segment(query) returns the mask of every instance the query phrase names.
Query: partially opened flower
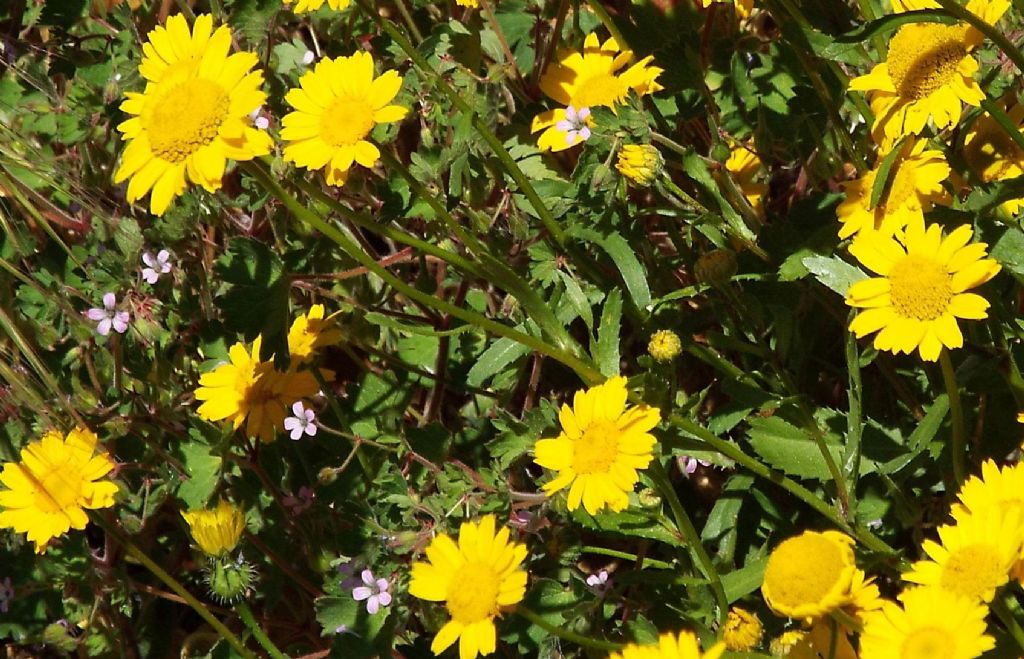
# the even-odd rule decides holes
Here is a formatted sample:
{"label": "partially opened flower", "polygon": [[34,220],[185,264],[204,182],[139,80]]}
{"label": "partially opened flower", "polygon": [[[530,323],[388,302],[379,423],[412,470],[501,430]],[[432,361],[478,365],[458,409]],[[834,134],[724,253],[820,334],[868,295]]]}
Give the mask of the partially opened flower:
{"label": "partially opened flower", "polygon": [[972,659],[995,647],[994,639],[985,633],[988,608],[979,601],[961,597],[939,588],[919,587],[905,590],[899,597],[900,603],[885,602],[881,609],[867,616],[860,642],[860,655],[862,659],[899,659],[941,657],[945,659]]}
{"label": "partially opened flower", "polygon": [[112,329],[121,335],[127,331],[130,318],[129,312],[124,310],[117,310],[115,293],[107,292],[102,296],[103,308],[91,308],[85,313],[90,320],[98,322],[96,330],[102,336],[107,336]]}
{"label": "partially opened flower", "polygon": [[660,634],[657,643],[643,644],[630,643],[620,650],[609,654],[607,659],[717,659],[724,654],[726,647],[724,643],[717,643],[705,652],[702,652],[699,641],[694,633],[689,631],[682,631],[677,634],[669,633]]}
{"label": "partially opened flower", "polygon": [[[985,96],[974,77],[980,65],[970,53],[983,41],[981,33],[965,24],[910,23],[900,27],[889,42],[887,60],[875,66],[870,73],[851,80],[849,89],[868,92],[872,111],[875,116],[872,132],[877,142],[890,145],[905,135],[920,134],[930,119],[938,130],[944,129],[959,121],[963,105],[979,106]],[[1009,0],[970,0],[966,8],[990,23],[995,23],[1009,7]],[[895,0],[894,9],[938,8],[932,0]]]}
{"label": "partially opened flower", "polygon": [[532,122],[531,132],[543,131],[537,143],[542,150],[558,151],[580,143],[579,132],[583,127],[578,128],[574,139],[568,141],[566,129],[558,127],[561,122],[570,120],[568,108],[589,110],[597,106],[613,108],[624,102],[631,91],[640,96],[663,89],[656,81],[663,69],[651,66],[652,56],[645,57],[625,70],[621,70],[634,58],[630,50],[621,51],[617,42],[612,37],[601,44],[596,34],[592,33],[586,37],[582,52],[563,50],[559,52],[557,61],[545,69],[540,81],[541,91],[564,107],[539,113]]}
{"label": "partially opened flower", "polygon": [[753,149],[741,143],[729,140],[730,155],[725,164],[725,169],[732,174],[742,193],[755,212],[759,214],[763,213],[763,197],[768,191],[770,187],[766,184],[757,180],[763,168],[761,159]]}
{"label": "partially opened flower", "polygon": [[841,239],[863,231],[880,231],[887,235],[892,235],[912,222],[924,222],[923,213],[929,211],[936,204],[949,204],[951,198],[942,185],[949,177],[951,171],[941,150],[925,150],[925,140],[910,140],[905,141],[888,174],[888,182],[883,194],[875,205],[871,204],[872,193],[885,158],[881,153],[875,168],[856,180],[843,183],[846,197],[836,210],[842,225],[838,233]]}
{"label": "partially opened flower", "polygon": [[729,611],[721,633],[727,649],[733,652],[749,652],[753,650],[760,644],[763,634],[763,626],[758,616],[754,613],[740,607],[733,606]]}
{"label": "partially opened flower", "polygon": [[289,90],[284,99],[296,110],[283,117],[281,137],[288,142],[283,151],[284,159],[306,169],[325,169],[327,184],[338,186],[344,185],[353,162],[371,169],[380,157],[379,149],[368,139],[372,130],[379,124],[396,122],[405,117],[409,109],[391,103],[402,87],[402,78],[392,69],[375,78],[373,57],[367,52],[357,52],[353,56],[321,59],[313,70],[306,73],[299,79],[300,87]]}
{"label": "partially opened flower", "polygon": [[173,199],[186,190],[187,179],[213,193],[220,188],[228,160],[245,161],[271,152],[272,142],[268,134],[253,127],[248,114],[265,103],[262,72],[250,70],[258,63],[258,56],[251,52],[229,53],[232,41],[231,30],[225,25],[213,31],[211,15],[197,15],[191,32],[183,15],[177,14],[168,19],[166,27],[160,26],[151,31],[143,48],[145,56],[138,70],[149,81],[143,93],[128,92],[120,108],[132,117],[117,126],[128,142],[114,177],[115,184],[130,179],[126,196],[131,203],[151,192],[150,212],[162,216]]}
{"label": "partially opened flower", "polygon": [[850,590],[856,570],[853,549],[853,540],[844,534],[834,531],[817,532],[807,531],[782,541],[769,555],[762,585],[762,593],[768,606],[779,615],[806,620],[814,620],[850,602]]}
{"label": "partially opened flower", "polygon": [[320,304],[315,304],[310,309],[308,313],[301,315],[295,319],[290,328],[288,335],[289,356],[293,359],[303,362],[312,359],[317,349],[335,344],[342,339],[342,331],[338,328],[336,319],[340,311],[325,317],[325,307]]}
{"label": "partially opened flower", "polygon": [[435,537],[425,550],[427,561],[412,564],[409,594],[421,599],[445,603],[451,619],[439,630],[430,648],[437,656],[458,640],[460,659],[468,659],[493,653],[496,648],[496,629],[493,619],[524,598],[528,574],[520,567],[527,554],[525,545],[509,541],[509,530],[506,526],[496,532],[496,521],[494,515],[486,515],[478,523],[466,522],[461,525],[457,543],[444,533]]}
{"label": "partially opened flower", "polygon": [[215,557],[228,553],[234,550],[245,528],[245,515],[242,509],[226,501],[222,498],[215,509],[184,512],[182,514],[190,529],[192,536],[196,543],[205,554]]}
{"label": "partially opened flower", "polygon": [[326,2],[331,10],[340,11],[346,9],[350,4],[351,0],[283,0],[286,6],[291,5],[293,1],[295,2],[294,7],[291,7],[292,11],[297,14],[312,12],[322,8]]}
{"label": "partially opened flower", "polygon": [[850,252],[865,266],[881,276],[858,281],[849,287],[846,300],[849,306],[862,309],[848,327],[859,338],[878,331],[873,343],[876,349],[909,354],[917,350],[924,361],[936,361],[943,347],[951,349],[963,346],[963,339],[956,318],[983,319],[987,317],[988,302],[981,296],[967,291],[985,283],[999,272],[1001,266],[993,260],[985,258],[987,245],[983,243],[969,243],[974,231],[969,225],[960,226],[944,239],[939,225],[932,225],[925,229],[922,221],[914,221],[908,225],[903,235],[898,238],[874,232],[859,235],[850,248]]}
{"label": "partially opened flower", "polygon": [[[971,125],[964,142],[963,156],[972,170],[986,183],[1014,178],[1024,175],[1024,149],[1011,139],[1004,128],[990,115],[986,113],[977,118]],[[1024,120],[1024,105],[1017,104],[1006,112],[1015,126],[1020,127]],[[1012,215],[1017,213],[1024,204],[1024,198],[1014,198],[1003,202],[1003,208]]]}
{"label": "partially opened flower", "polygon": [[653,184],[661,174],[664,166],[664,159],[658,149],[649,144],[626,144],[619,151],[615,168],[628,180],[641,187],[647,187]]}
{"label": "partially opened flower", "polygon": [[88,429],[76,428],[63,437],[58,431],[48,431],[40,440],[31,442],[20,452],[21,462],[6,462],[0,475],[0,481],[7,489],[0,491],[0,528],[9,528],[18,533],[26,533],[29,541],[33,541],[37,555],[43,553],[51,541],[71,529],[84,529],[88,521],[86,510],[107,508],[113,505],[118,486],[104,478],[116,465],[104,452],[97,452],[98,437]]}
{"label": "partially opened flower", "polygon": [[628,496],[639,479],[638,470],[646,468],[654,458],[653,451],[657,439],[649,433],[661,420],[659,409],[641,405],[633,407],[626,406],[628,392],[625,377],[617,376],[588,390],[576,392],[572,408],[564,403],[559,415],[562,432],[555,438],[539,440],[534,446],[535,461],[543,467],[557,471],[557,476],[542,487],[549,494],[568,487],[568,509],[575,510],[582,503],[587,512],[594,514],[606,507],[618,512],[628,506]]}
{"label": "partially opened flower", "polygon": [[987,602],[993,598],[997,589],[1009,580],[1011,569],[1018,560],[1023,542],[1021,510],[1014,508],[1007,510],[987,510],[964,517],[955,524],[942,526],[937,529],[941,543],[930,539],[923,540],[922,548],[928,558],[914,563],[909,572],[904,573],[903,579],[913,583],[941,588],[962,597]]}

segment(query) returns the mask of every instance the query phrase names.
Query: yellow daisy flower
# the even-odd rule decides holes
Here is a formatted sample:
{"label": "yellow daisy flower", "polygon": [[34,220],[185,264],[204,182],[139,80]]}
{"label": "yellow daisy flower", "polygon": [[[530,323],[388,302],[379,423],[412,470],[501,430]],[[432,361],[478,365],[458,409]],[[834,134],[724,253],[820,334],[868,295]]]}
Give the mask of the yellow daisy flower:
{"label": "yellow daisy flower", "polygon": [[[316,11],[322,7],[326,2],[332,10],[339,11],[346,9],[350,4],[350,0],[297,0],[295,6],[291,8],[294,13],[298,14]],[[286,6],[291,4],[292,0],[282,0]]]}
{"label": "yellow daisy flower", "polygon": [[754,0],[700,0],[701,7],[708,8],[713,3],[732,4],[735,8],[736,14],[741,20],[749,17],[753,10]]}
{"label": "yellow daisy flower", "polygon": [[627,394],[625,377],[617,376],[588,390],[576,392],[572,408],[563,403],[559,416],[562,431],[557,438],[539,440],[534,447],[535,461],[543,467],[557,471],[558,475],[542,487],[549,494],[570,486],[567,507],[573,511],[582,503],[587,512],[594,515],[606,506],[616,512],[628,507],[628,496],[639,479],[637,470],[646,468],[654,458],[652,451],[657,439],[648,432],[660,422],[660,410],[643,405],[626,408]]}
{"label": "yellow daisy flower", "polygon": [[909,223],[904,235],[898,239],[875,232],[859,235],[850,248],[850,252],[866,267],[881,276],[860,281],[850,286],[845,303],[861,310],[848,327],[859,338],[875,332],[874,346],[878,349],[909,354],[916,349],[925,361],[936,361],[943,347],[959,349],[964,343],[956,318],[983,319],[987,317],[988,302],[981,296],[967,291],[985,283],[999,272],[1001,266],[993,260],[985,258],[987,245],[983,243],[968,244],[973,234],[972,228],[966,225],[959,227],[943,240],[939,225],[932,225],[925,229],[923,222]]}
{"label": "yellow daisy flower", "polygon": [[725,643],[718,643],[706,652],[702,653],[699,642],[695,634],[689,631],[682,631],[677,634],[665,633],[660,635],[657,644],[641,645],[630,643],[621,650],[610,654],[607,659],[717,659],[722,656],[726,649]]}
{"label": "yellow daisy flower", "polygon": [[232,38],[230,29],[224,25],[212,31],[212,18],[205,14],[197,17],[191,33],[183,16],[179,14],[168,19],[166,27],[157,27],[149,33],[139,72],[149,81],[143,93],[127,92],[121,110],[132,116],[117,127],[127,142],[120,165],[114,176],[115,184],[130,179],[126,194],[128,201],[133,202],[150,192],[150,212],[162,216],[173,199],[186,190],[186,178],[212,192],[219,190],[227,160],[246,161],[270,152],[273,143],[268,135],[252,126],[249,114],[265,102],[262,72],[250,70],[258,63],[258,55],[250,52],[229,53]]}
{"label": "yellow daisy flower", "polygon": [[[911,23],[901,27],[889,42],[887,61],[876,65],[870,73],[851,80],[849,89],[868,92],[875,121],[871,131],[877,142],[891,144],[904,135],[921,133],[930,118],[939,130],[949,127],[959,121],[963,103],[977,107],[985,96],[973,77],[980,66],[970,53],[982,42],[982,34],[965,24]],[[971,0],[966,8],[994,24],[1009,7],[1009,0]],[[938,7],[936,3],[917,0],[898,1],[894,5],[911,8]]]}
{"label": "yellow daisy flower", "polygon": [[[251,354],[242,343],[236,343],[229,351],[230,361],[201,376],[195,394],[196,399],[204,403],[196,410],[200,417],[209,421],[231,420],[235,430],[246,424],[246,436],[270,443],[281,428],[289,407],[295,402],[312,397],[320,388],[312,372],[295,370],[294,366],[286,372],[277,371],[271,362],[260,362],[261,336],[254,341]],[[333,378],[333,372],[321,370],[326,378]]]}
{"label": "yellow daisy flower", "polygon": [[245,516],[243,510],[221,499],[216,509],[183,512],[182,516],[188,524],[193,538],[203,552],[214,557],[230,552],[234,550],[245,528]]}
{"label": "yellow daisy flower", "polygon": [[854,562],[853,540],[844,534],[834,531],[817,532],[807,531],[782,541],[770,554],[763,579],[762,594],[769,607],[778,615],[807,620],[820,617],[850,602],[850,590],[856,570]]}
{"label": "yellow daisy flower", "polygon": [[730,155],[725,164],[726,170],[732,174],[745,198],[758,215],[763,215],[763,208],[762,199],[769,189],[767,184],[758,182],[754,179],[760,174],[762,167],[762,162],[757,154],[751,148],[729,139]]}
{"label": "yellow daisy flower", "polygon": [[[1024,175],[1024,150],[1016,144],[990,115],[984,114],[972,123],[965,139],[963,154],[965,160],[985,183],[1014,178]],[[1024,105],[1014,105],[1007,113],[1015,125],[1020,126],[1024,121]],[[1024,204],[1024,197],[1005,201],[1002,206],[1010,215],[1015,215]]]}
{"label": "yellow daisy flower", "polygon": [[727,649],[733,652],[749,652],[753,650],[760,644],[763,634],[763,626],[757,614],[739,607],[731,607],[722,631],[722,637]]}
{"label": "yellow daisy flower", "polygon": [[375,78],[373,58],[368,52],[358,52],[352,56],[322,59],[313,70],[300,77],[300,88],[291,89],[284,99],[296,110],[283,117],[281,138],[291,143],[285,146],[283,154],[285,160],[311,170],[326,168],[326,183],[336,186],[344,185],[353,162],[372,169],[380,155],[378,148],[367,139],[376,125],[399,121],[407,115],[408,108],[390,104],[400,90],[403,80],[396,71],[390,70]]}
{"label": "yellow daisy flower", "polygon": [[985,634],[988,608],[979,602],[957,596],[941,589],[924,587],[905,590],[899,597],[902,607],[894,602],[885,602],[882,608],[868,616],[860,641],[861,659],[901,659],[935,657],[950,659],[972,659],[993,648],[995,643],[993,638]]}
{"label": "yellow daisy flower", "polygon": [[839,233],[840,238],[846,238],[863,231],[879,231],[890,236],[913,221],[924,221],[923,213],[931,210],[934,204],[947,204],[952,200],[941,184],[949,178],[950,170],[942,151],[925,149],[925,141],[906,140],[889,173],[888,188],[875,207],[871,208],[871,196],[884,156],[880,154],[876,167],[858,179],[843,183],[846,199],[837,207],[837,215],[842,224]]}
{"label": "yellow daisy flower", "polygon": [[986,511],[966,517],[954,524],[939,527],[938,532],[941,543],[927,538],[922,544],[922,549],[928,558],[915,562],[903,576],[905,581],[944,589],[959,596],[989,602],[994,596],[997,588],[1008,582],[1011,569],[1019,557],[1022,544],[1021,510],[1013,509],[1004,513],[1000,511]]}
{"label": "yellow daisy flower", "polygon": [[324,318],[325,308],[320,304],[316,304],[311,307],[309,312],[300,316],[292,323],[288,336],[289,357],[300,362],[310,361],[316,350],[322,347],[335,344],[341,340],[342,336],[341,330],[335,325],[335,319],[339,312]]}
{"label": "yellow daisy flower", "polygon": [[[651,66],[653,56],[647,56],[620,73],[618,72],[634,58],[631,50],[622,51],[613,37],[601,43],[595,33],[586,36],[582,52],[563,50],[558,54],[558,61],[547,67],[540,81],[541,91],[565,107],[542,112],[533,119],[530,132],[544,131],[538,139],[538,146],[543,150],[559,151],[574,146],[585,138],[577,132],[592,125],[589,113],[591,108],[600,106],[612,108],[624,102],[631,90],[642,96],[663,89],[656,81],[663,69]],[[568,137],[567,123],[573,124],[573,135]],[[584,123],[568,121],[575,117],[582,117]],[[572,117],[567,114],[567,108],[573,108]]]}
{"label": "yellow daisy flower", "polygon": [[425,550],[427,561],[412,564],[409,594],[421,599],[445,603],[451,618],[439,631],[432,642],[431,649],[437,656],[459,639],[460,659],[472,659],[479,654],[488,655],[496,650],[496,631],[494,620],[500,613],[523,599],[527,582],[527,573],[520,567],[527,554],[526,546],[509,540],[509,530],[506,526],[496,532],[496,521],[494,515],[486,515],[478,523],[466,522],[461,525],[457,543],[445,534],[437,535]]}
{"label": "yellow daisy flower", "polygon": [[624,177],[641,187],[647,187],[654,183],[662,172],[664,160],[660,152],[654,146],[647,144],[640,145],[634,144],[627,144],[622,147],[618,154],[616,168]]}
{"label": "yellow daisy flower", "polygon": [[[982,477],[972,476],[962,485],[958,495],[959,502],[954,504],[951,509],[952,516],[958,522],[966,520],[972,516],[990,513],[1017,511],[1024,524],[1024,464],[1019,463],[1001,468],[992,460],[988,460],[982,464]],[[1011,577],[1024,583],[1024,546],[1021,553],[1011,570]]]}
{"label": "yellow daisy flower", "polygon": [[52,539],[62,535],[72,528],[84,529],[88,521],[86,510],[107,508],[113,505],[118,486],[107,480],[100,480],[114,468],[115,464],[105,453],[96,453],[98,437],[88,429],[74,428],[64,438],[58,431],[49,431],[39,440],[31,442],[20,452],[21,462],[7,462],[0,473],[0,482],[8,489],[0,490],[0,528],[11,528],[17,533],[26,533],[28,539],[34,543],[37,555],[43,553]]}

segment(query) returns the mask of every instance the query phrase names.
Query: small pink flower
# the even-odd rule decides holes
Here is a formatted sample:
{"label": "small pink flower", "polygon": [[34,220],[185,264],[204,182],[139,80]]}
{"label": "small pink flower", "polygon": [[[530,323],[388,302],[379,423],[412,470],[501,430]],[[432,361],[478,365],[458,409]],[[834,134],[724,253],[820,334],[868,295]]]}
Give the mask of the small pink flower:
{"label": "small pink flower", "polygon": [[170,261],[170,253],[165,249],[158,252],[155,256],[149,251],[144,252],[142,256],[142,260],[146,267],[142,269],[142,275],[145,281],[151,285],[156,283],[161,275],[169,273],[172,268]]}
{"label": "small pink flower", "polygon": [[353,598],[357,601],[366,601],[366,610],[371,615],[375,615],[381,607],[387,607],[393,599],[388,591],[390,585],[387,579],[375,579],[373,574],[368,568],[361,572],[361,578],[363,585],[355,587],[352,591]]}
{"label": "small pink flower", "polygon": [[566,118],[556,123],[555,128],[560,131],[566,133],[566,143],[571,146],[588,139],[591,135],[591,130],[585,121],[592,111],[587,107],[580,108],[578,111],[570,104],[566,109]]}
{"label": "small pink flower", "polygon": [[679,456],[679,461],[680,467],[686,476],[692,475],[697,469],[699,465],[707,467],[707,466],[711,466],[711,462],[687,456]]}
{"label": "small pink flower", "polygon": [[602,569],[596,574],[589,575],[586,580],[587,585],[592,587],[599,588],[605,587],[609,579],[609,575],[607,570]]}
{"label": "small pink flower", "polygon": [[127,331],[130,316],[127,311],[118,311],[115,309],[116,305],[116,297],[114,293],[108,292],[103,295],[103,308],[91,308],[85,313],[90,320],[98,322],[97,331],[101,336],[107,336],[112,328],[121,335]]}
{"label": "small pink flower", "polygon": [[298,440],[305,434],[311,437],[317,435],[317,427],[314,423],[315,417],[315,412],[311,409],[306,409],[302,401],[297,401],[292,405],[293,416],[289,417],[284,420],[284,426],[285,430],[290,431],[290,438],[293,440]]}

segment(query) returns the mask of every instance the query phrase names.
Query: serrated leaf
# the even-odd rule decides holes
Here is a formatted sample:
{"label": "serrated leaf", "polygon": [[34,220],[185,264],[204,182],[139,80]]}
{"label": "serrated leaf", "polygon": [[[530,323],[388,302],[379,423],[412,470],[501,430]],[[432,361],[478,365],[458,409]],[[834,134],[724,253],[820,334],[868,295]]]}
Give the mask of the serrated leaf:
{"label": "serrated leaf", "polygon": [[530,352],[529,348],[519,342],[503,337],[498,339],[482,353],[473,366],[467,374],[467,384],[477,387],[518,359]]}
{"label": "serrated leaf", "polygon": [[602,238],[599,243],[603,250],[610,256],[620,273],[627,290],[636,307],[643,312],[648,312],[651,301],[651,296],[645,271],[632,247],[624,237],[617,233],[613,233]]}
{"label": "serrated leaf", "polygon": [[216,487],[220,474],[222,463],[221,457],[211,454],[211,447],[199,441],[191,441],[182,444],[180,449],[183,455],[183,463],[188,479],[182,482],[178,488],[177,495],[186,505],[189,510],[205,508]]}
{"label": "serrated leaf", "polygon": [[685,544],[675,531],[664,525],[659,517],[653,513],[637,508],[630,508],[620,512],[602,512],[592,516],[581,507],[573,511],[571,515],[574,521],[588,528],[607,533],[615,533],[625,536],[645,538],[659,541],[672,546],[681,547]]}
{"label": "serrated leaf", "polygon": [[593,331],[594,320],[593,313],[589,301],[576,280],[566,272],[559,270],[558,274],[565,286],[566,296],[576,315],[583,319],[589,330]]}
{"label": "serrated leaf", "polygon": [[119,251],[128,259],[135,259],[139,256],[143,243],[143,238],[141,230],[137,222],[132,217],[123,217],[119,222],[113,236],[114,241],[117,246]]}
{"label": "serrated leaf", "polygon": [[[790,475],[806,479],[829,480],[831,475],[817,444],[803,430],[776,416],[766,418],[760,417],[751,420],[748,436],[749,443],[762,459],[774,468]],[[841,459],[842,448],[836,436],[829,433],[826,437],[826,445],[837,465]]]}
{"label": "serrated leaf", "polygon": [[990,256],[1015,275],[1024,276],[1024,231],[1016,227],[1009,227],[1000,237],[991,248]]}
{"label": "serrated leaf", "polygon": [[845,298],[848,290],[851,285],[857,282],[868,278],[867,274],[857,267],[846,262],[838,257],[812,256],[803,258],[801,262],[807,270],[811,272],[819,282]]}
{"label": "serrated leaf", "polygon": [[386,647],[391,645],[389,632],[391,616],[388,615],[388,609],[384,609],[376,615],[368,615],[364,603],[355,601],[351,596],[345,595],[338,597],[320,597],[315,602],[317,620],[322,628],[322,635],[327,636],[339,635],[344,641],[343,645],[346,659],[368,659],[379,656]]}
{"label": "serrated leaf", "polygon": [[603,307],[598,332],[597,340],[593,349],[593,357],[601,373],[607,377],[611,377],[619,373],[620,354],[619,350],[620,342],[619,335],[620,331],[622,308],[622,294],[618,289],[614,289],[608,294]]}

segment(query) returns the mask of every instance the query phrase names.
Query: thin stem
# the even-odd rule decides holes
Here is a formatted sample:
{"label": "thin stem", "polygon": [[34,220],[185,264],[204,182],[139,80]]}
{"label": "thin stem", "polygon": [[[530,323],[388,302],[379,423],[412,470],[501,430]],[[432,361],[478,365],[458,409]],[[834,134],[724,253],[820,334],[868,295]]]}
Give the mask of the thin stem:
{"label": "thin stem", "polygon": [[264,649],[272,659],[288,659],[287,655],[281,652],[266,634],[254,616],[250,608],[244,599],[235,604],[235,609],[243,622],[252,634],[255,639]]}
{"label": "thin stem", "polygon": [[947,349],[943,348],[939,358],[944,384],[948,397],[950,405],[952,429],[952,443],[951,447],[954,477],[958,485],[964,482],[966,474],[966,431],[964,421],[964,414],[956,375]]}
{"label": "thin stem", "polygon": [[856,501],[856,488],[860,470],[863,427],[862,408],[862,384],[857,341],[852,332],[848,333],[845,350],[845,356],[849,378],[848,387],[848,410],[844,470],[848,482],[849,500],[853,506]]}
{"label": "thin stem", "polygon": [[646,567],[650,567],[658,569],[677,569],[674,564],[618,550],[595,546],[585,545],[580,548],[580,553],[596,554],[629,561],[634,562],[639,562],[639,569]]}
{"label": "thin stem", "polygon": [[501,48],[505,57],[515,76],[520,82],[524,82],[522,74],[519,69],[514,56],[505,37],[504,33],[496,18],[488,0],[479,0],[480,6],[498,39]]}
{"label": "thin stem", "polygon": [[421,43],[424,39],[422,34],[419,30],[411,14],[405,4],[405,0],[396,0],[394,4],[397,6],[398,10],[401,15],[403,20],[413,36],[417,43]]}
{"label": "thin stem", "polygon": [[551,624],[535,612],[519,603],[515,608],[516,613],[552,635],[580,646],[597,650],[614,651],[622,649],[624,645],[588,637]]}
{"label": "thin stem", "polygon": [[991,609],[1004,624],[1020,650],[1024,650],[1024,630],[1019,623],[1011,611],[1007,603],[1012,596],[1011,596],[1008,590],[1001,595],[992,600]]}
{"label": "thin stem", "polygon": [[614,38],[620,49],[629,49],[628,43],[620,30],[605,8],[604,3],[599,0],[598,1],[588,0],[588,5],[593,13],[595,14],[603,25],[608,31],[611,37]]}
{"label": "thin stem", "polygon": [[588,384],[595,384],[604,380],[600,372],[590,364],[578,358],[565,350],[551,346],[543,340],[441,299],[411,286],[379,264],[337,228],[313,212],[288,192],[260,165],[250,161],[247,168],[258,180],[288,208],[297,219],[309,225],[334,242],[353,259],[393,288],[410,299],[499,336],[509,338],[558,361],[572,369]]}
{"label": "thin stem", "polygon": [[407,55],[417,67],[432,77],[433,81],[459,111],[470,116],[473,127],[489,146],[537,213],[548,232],[559,245],[564,247],[567,237],[551,211],[536,191],[529,179],[519,167],[498,138],[475,112],[471,104],[467,101],[438,73],[395,25],[372,10],[365,0],[356,0],[357,4],[370,16]]}
{"label": "thin stem", "polygon": [[792,494],[828,519],[837,526],[852,535],[868,549],[889,555],[897,554],[896,550],[864,528],[851,526],[850,523],[837,514],[835,510],[812,492],[782,474],[771,469],[745,454],[739,447],[719,438],[693,421],[678,415],[673,415],[668,419],[671,424],[708,444],[711,448],[728,457],[756,475],[776,484]]}
{"label": "thin stem", "polygon": [[1024,74],[1024,55],[1009,39],[980,17],[974,14],[953,0],[936,0],[939,5],[949,14],[969,24],[995,43],[1014,63],[1020,72]]}
{"label": "thin stem", "polygon": [[255,659],[255,655],[247,649],[240,639],[236,636],[178,581],[151,559],[111,522],[101,514],[95,513],[90,517],[120,544],[135,558],[155,576],[179,596],[222,637],[244,657]]}
{"label": "thin stem", "polygon": [[664,467],[659,460],[655,458],[649,468],[649,472],[664,497],[667,501],[675,519],[677,528],[682,535],[694,560],[709,581],[719,608],[718,619],[720,623],[724,622],[729,607],[728,602],[720,576],[704,546],[700,536],[686,512],[670,479]]}

